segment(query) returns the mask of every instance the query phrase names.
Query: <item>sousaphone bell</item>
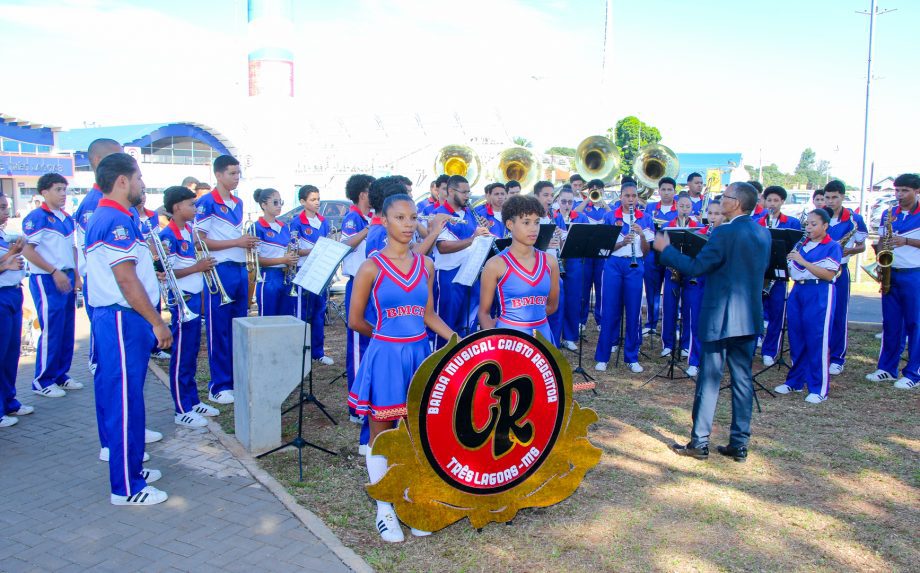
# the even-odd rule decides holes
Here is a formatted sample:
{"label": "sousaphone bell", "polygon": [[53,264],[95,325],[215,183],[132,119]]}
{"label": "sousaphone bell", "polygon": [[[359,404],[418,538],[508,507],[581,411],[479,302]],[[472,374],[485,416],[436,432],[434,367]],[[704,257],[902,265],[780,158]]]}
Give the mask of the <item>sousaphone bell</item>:
{"label": "sousaphone bell", "polygon": [[456,175],[464,177],[468,180],[471,187],[478,181],[481,171],[481,163],[478,154],[470,147],[460,144],[445,145],[440,149],[435,159],[434,166],[435,176],[445,174],[449,176]]}
{"label": "sousaphone bell", "polygon": [[540,177],[541,165],[533,152],[523,147],[518,146],[505,149],[497,156],[494,176],[494,180],[503,184],[513,180],[520,182],[523,192],[528,192]]}
{"label": "sousaphone bell", "polygon": [[633,172],[640,189],[639,197],[645,201],[657,190],[659,181],[665,177],[676,177],[679,171],[679,162],[676,154],[669,148],[663,145],[655,143],[641,147],[638,152],[633,164]]}

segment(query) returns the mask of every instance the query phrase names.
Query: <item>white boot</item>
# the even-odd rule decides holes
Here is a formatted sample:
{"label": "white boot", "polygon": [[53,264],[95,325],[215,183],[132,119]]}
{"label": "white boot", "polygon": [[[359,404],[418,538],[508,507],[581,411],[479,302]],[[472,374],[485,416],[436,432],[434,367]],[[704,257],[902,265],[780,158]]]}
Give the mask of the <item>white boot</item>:
{"label": "white boot", "polygon": [[[404,535],[401,529],[393,507],[390,503],[377,500],[376,528],[384,541],[392,543],[404,541]],[[385,475],[387,468],[387,459],[383,456],[371,455],[370,450],[366,457],[366,463],[371,484],[377,483]]]}

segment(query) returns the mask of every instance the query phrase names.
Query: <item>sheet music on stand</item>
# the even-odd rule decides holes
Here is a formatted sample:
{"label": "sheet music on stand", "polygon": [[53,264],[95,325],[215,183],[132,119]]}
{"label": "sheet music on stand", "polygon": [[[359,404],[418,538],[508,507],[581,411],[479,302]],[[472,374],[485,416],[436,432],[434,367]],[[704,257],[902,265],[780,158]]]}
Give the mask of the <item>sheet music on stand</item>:
{"label": "sheet music on stand", "polygon": [[467,258],[460,268],[453,282],[459,284],[466,286],[472,286],[477,279],[485,263],[491,252],[492,246],[495,239],[493,236],[481,236],[474,239],[469,249]]}
{"label": "sheet music on stand", "polygon": [[322,236],[316,243],[295,277],[293,282],[309,292],[319,295],[325,290],[342,261],[352,250],[347,244],[332,240]]}

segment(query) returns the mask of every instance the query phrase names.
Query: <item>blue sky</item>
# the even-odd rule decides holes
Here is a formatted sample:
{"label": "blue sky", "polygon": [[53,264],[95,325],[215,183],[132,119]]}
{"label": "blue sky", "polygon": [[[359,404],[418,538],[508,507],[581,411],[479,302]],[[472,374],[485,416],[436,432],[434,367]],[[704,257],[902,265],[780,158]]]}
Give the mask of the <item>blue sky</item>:
{"label": "blue sky", "polygon": [[[850,182],[859,183],[868,18],[854,13],[868,8],[868,0],[773,1],[665,0],[638,2],[614,0],[611,75],[616,83],[601,93],[604,1],[469,0],[462,2],[411,0],[296,0],[292,49],[295,53],[297,106],[321,115],[451,108],[463,114],[500,115],[507,131],[533,139],[538,146],[575,145],[582,137],[603,130],[625,115],[635,114],[660,128],[670,147],[685,152],[742,151],[746,163],[756,164],[761,148],[764,159],[791,171],[803,147],[811,146]],[[4,63],[4,89],[0,91],[0,111],[37,122],[75,127],[86,121],[106,124],[185,119],[219,126],[237,113],[232,101],[246,93],[246,8],[244,0],[31,0],[0,2],[0,58]],[[880,173],[920,169],[920,147],[909,137],[920,130],[917,27],[920,22],[920,1],[886,0],[880,7],[899,9],[878,19],[871,154]]]}

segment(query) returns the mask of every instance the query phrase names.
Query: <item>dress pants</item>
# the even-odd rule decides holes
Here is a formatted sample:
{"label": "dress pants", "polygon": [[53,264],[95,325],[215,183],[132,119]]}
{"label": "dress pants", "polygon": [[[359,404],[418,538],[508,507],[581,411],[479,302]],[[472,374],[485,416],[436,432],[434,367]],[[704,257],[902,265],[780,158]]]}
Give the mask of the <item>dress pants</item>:
{"label": "dress pants", "polygon": [[693,425],[690,446],[696,448],[708,446],[722,378],[723,366],[727,363],[731,378],[732,406],[732,416],[729,445],[734,447],[747,446],[750,436],[750,427],[753,399],[752,361],[756,345],[756,336],[733,337],[711,342],[702,342],[702,357],[700,371],[697,382],[692,414]]}

